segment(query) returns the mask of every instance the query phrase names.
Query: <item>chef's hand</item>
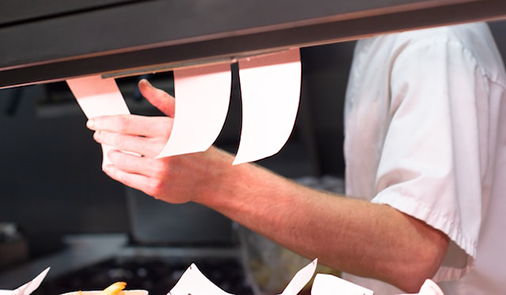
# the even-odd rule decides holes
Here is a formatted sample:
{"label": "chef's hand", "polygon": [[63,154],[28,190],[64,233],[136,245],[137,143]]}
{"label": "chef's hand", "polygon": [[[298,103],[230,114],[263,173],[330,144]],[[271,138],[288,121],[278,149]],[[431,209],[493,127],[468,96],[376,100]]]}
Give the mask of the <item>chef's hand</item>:
{"label": "chef's hand", "polygon": [[155,159],[167,142],[172,128],[175,106],[175,99],[162,90],[155,88],[146,80],[141,80],[139,84],[139,90],[148,101],[167,115],[167,117],[153,117],[130,115],[107,116],[91,119],[87,123],[88,128],[95,131],[94,138],[98,143],[109,145],[115,148],[108,154],[112,163],[103,168],[105,173],[112,178],[130,187],[143,191],[147,194],[170,203],[183,203],[196,200],[204,192],[206,184],[218,175],[219,171],[212,169],[207,169],[215,162],[230,165],[232,156],[213,148],[204,153],[199,153]]}

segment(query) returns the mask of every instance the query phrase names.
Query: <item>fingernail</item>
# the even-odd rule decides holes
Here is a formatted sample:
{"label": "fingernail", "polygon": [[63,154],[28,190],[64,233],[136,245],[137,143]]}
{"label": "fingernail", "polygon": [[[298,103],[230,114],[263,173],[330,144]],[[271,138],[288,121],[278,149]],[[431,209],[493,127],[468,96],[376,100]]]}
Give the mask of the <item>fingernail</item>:
{"label": "fingernail", "polygon": [[152,84],[146,79],[144,79],[144,80],[148,87],[153,88]]}
{"label": "fingernail", "polygon": [[142,78],[139,82],[139,84],[145,84],[149,85],[150,84],[148,80],[144,78]]}

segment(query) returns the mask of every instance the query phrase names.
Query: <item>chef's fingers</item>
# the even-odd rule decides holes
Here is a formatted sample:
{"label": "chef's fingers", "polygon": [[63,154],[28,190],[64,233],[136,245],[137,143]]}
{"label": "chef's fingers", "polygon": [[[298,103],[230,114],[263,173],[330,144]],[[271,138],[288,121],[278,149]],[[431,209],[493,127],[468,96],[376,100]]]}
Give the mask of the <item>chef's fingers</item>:
{"label": "chef's fingers", "polygon": [[103,170],[108,176],[115,180],[135,189],[142,191],[147,194],[156,198],[159,198],[163,193],[164,184],[161,180],[161,178],[151,177],[148,175],[155,173],[155,169],[152,164],[156,162],[160,163],[160,161],[147,158],[132,158],[126,161],[119,161],[118,158],[130,156],[127,154],[120,155],[122,153],[115,151],[117,152],[110,152],[109,156],[114,164],[104,166]]}
{"label": "chef's fingers", "polygon": [[169,117],[174,117],[175,109],[175,102],[174,98],[164,91],[160,89],[153,87],[146,79],[142,79],[138,84],[140,92],[152,105],[156,107]]}
{"label": "chef's fingers", "polygon": [[149,191],[144,188],[149,187],[150,180],[148,176],[138,174],[130,173],[126,172],[113,165],[108,165],[103,168],[104,172],[111,178],[125,185],[130,187],[144,192],[149,195]]}
{"label": "chef's fingers", "polygon": [[150,178],[157,177],[164,171],[163,161],[152,158],[146,157],[141,157],[120,151],[116,150],[111,150],[108,154],[111,163],[119,169],[128,173],[143,175]]}
{"label": "chef's fingers", "polygon": [[153,158],[157,156],[161,151],[165,145],[168,137],[143,137],[125,134],[123,134],[105,131],[96,131],[93,136],[94,140],[100,144],[104,144],[113,148],[121,151],[133,153],[144,156]]}
{"label": "chef's fingers", "polygon": [[96,131],[100,130],[132,135],[152,137],[166,136],[170,129],[171,131],[173,119],[168,117],[128,115],[116,115],[112,116],[105,116],[93,118],[87,121],[87,127],[90,129]]}

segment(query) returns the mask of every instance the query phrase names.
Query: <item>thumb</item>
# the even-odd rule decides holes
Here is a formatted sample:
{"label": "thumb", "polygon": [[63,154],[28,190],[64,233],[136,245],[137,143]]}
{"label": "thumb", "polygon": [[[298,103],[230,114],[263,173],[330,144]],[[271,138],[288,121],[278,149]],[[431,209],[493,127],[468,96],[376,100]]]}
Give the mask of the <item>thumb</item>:
{"label": "thumb", "polygon": [[175,109],[175,99],[163,90],[156,88],[149,83],[146,79],[142,79],[138,84],[141,94],[154,106],[164,113],[169,117],[174,117]]}

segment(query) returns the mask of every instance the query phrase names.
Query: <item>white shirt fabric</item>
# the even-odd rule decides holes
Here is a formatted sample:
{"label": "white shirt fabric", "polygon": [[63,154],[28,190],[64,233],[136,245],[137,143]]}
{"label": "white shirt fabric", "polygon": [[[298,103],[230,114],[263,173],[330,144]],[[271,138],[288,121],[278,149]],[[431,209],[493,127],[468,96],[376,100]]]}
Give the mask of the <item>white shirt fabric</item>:
{"label": "white shirt fabric", "polygon": [[[433,279],[439,282],[446,294],[506,294],[506,213],[506,80],[506,76],[501,58],[488,27],[484,22],[392,34],[357,41],[346,97],[345,125],[346,193],[351,196],[391,206],[420,220],[445,233],[451,240],[449,249],[442,266]],[[403,292],[381,282],[344,274],[344,278],[373,290],[376,295],[398,294]]]}

